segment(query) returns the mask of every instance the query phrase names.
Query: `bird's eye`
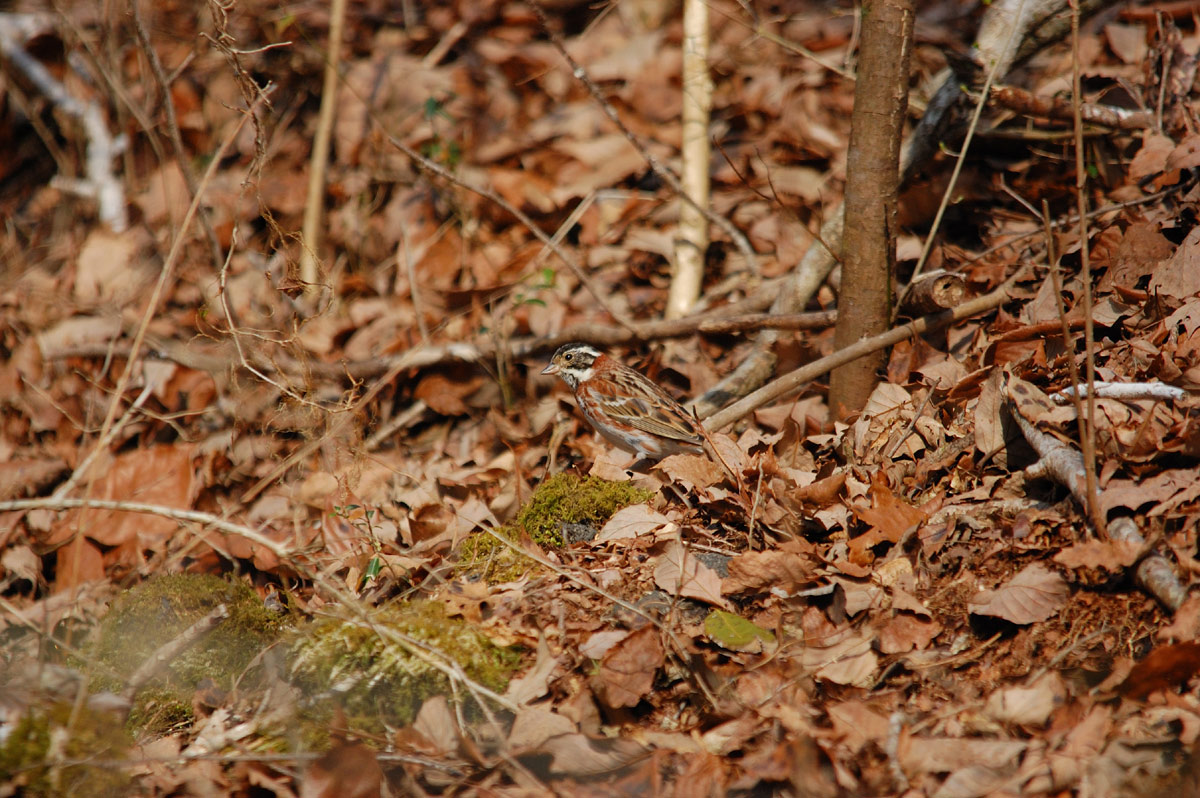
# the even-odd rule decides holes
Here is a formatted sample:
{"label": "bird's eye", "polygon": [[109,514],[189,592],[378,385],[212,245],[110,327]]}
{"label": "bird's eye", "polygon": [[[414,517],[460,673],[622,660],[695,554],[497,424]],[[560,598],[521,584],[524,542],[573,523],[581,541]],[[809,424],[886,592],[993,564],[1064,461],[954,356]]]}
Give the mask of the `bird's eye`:
{"label": "bird's eye", "polygon": [[569,353],[564,355],[564,360],[568,361],[572,360],[573,356],[573,355]]}

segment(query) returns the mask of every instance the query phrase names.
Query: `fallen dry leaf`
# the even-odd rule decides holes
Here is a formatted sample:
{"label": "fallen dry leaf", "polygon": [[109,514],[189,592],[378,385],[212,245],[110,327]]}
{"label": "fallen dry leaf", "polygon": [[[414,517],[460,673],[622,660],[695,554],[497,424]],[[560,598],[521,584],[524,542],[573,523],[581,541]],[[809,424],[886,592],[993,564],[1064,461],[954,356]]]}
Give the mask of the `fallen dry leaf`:
{"label": "fallen dry leaf", "polygon": [[1067,584],[1062,577],[1039,563],[1033,563],[1027,566],[1010,581],[998,589],[982,591],[967,604],[973,614],[995,616],[1019,625],[1024,625],[1046,620],[1056,614],[1066,602],[1068,595]]}
{"label": "fallen dry leaf", "polygon": [[636,761],[644,755],[647,749],[639,743],[629,739],[599,739],[580,734],[567,734],[549,738],[538,749],[539,753],[549,754],[552,760],[550,770],[553,774],[586,778],[614,773],[622,767]]}
{"label": "fallen dry leaf", "polygon": [[729,576],[722,580],[720,591],[724,594],[738,594],[764,590],[778,591],[778,595],[791,595],[814,580],[815,564],[811,558],[785,544],[778,549],[744,553],[732,559],[729,564]]}
{"label": "fallen dry leaf", "polygon": [[379,798],[385,777],[376,757],[376,752],[361,742],[341,742],[321,757],[310,764],[303,773],[299,794],[301,798]]}
{"label": "fallen dry leaf", "polygon": [[1119,694],[1134,700],[1143,700],[1154,692],[1171,689],[1187,681],[1200,672],[1200,642],[1184,642],[1157,647],[1136,664],[1118,688]]}
{"label": "fallen dry leaf", "polygon": [[602,659],[595,681],[598,696],[604,703],[613,708],[630,707],[637,705],[653,686],[655,677],[664,660],[665,652],[659,639],[660,631],[651,625],[634,632],[611,648]]}
{"label": "fallen dry leaf", "polygon": [[644,504],[638,504],[625,507],[613,514],[600,530],[595,539],[596,542],[601,542],[632,538],[649,534],[672,523],[668,517]]}
{"label": "fallen dry leaf", "polygon": [[994,691],[988,698],[985,710],[989,717],[1001,723],[1042,726],[1047,723],[1052,713],[1065,703],[1067,696],[1067,687],[1057,673],[1050,673],[1029,686],[1010,687]]}
{"label": "fallen dry leaf", "polygon": [[671,595],[695,599],[725,609],[731,609],[731,604],[721,596],[722,588],[721,579],[715,571],[702,563],[678,541],[670,541],[660,556],[654,571],[655,584]]}
{"label": "fallen dry leaf", "polygon": [[1135,562],[1140,554],[1141,546],[1129,541],[1103,541],[1093,540],[1075,544],[1060,551],[1054,558],[1055,562],[1068,568],[1098,568],[1113,573],[1120,573]]}

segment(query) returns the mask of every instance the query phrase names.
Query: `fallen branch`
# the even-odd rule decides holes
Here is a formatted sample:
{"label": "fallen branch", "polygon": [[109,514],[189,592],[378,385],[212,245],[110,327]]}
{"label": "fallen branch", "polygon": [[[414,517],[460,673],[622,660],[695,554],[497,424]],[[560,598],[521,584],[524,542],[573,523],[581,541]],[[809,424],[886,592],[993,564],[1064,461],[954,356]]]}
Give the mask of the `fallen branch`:
{"label": "fallen branch", "polygon": [[[997,78],[1004,77],[1016,64],[1069,32],[1070,16],[1061,13],[1066,5],[1065,0],[1002,0],[988,5],[976,39],[977,62],[988,66]],[[801,311],[823,283],[837,261],[842,243],[844,206],[840,205],[828,215],[817,239],[790,274],[772,309],[772,313],[792,313]],[[926,108],[921,120],[903,146],[904,155],[901,171],[902,185],[937,152],[958,122],[956,112],[965,97],[960,78],[947,69],[939,77],[941,84]],[[776,361],[772,349],[779,336],[773,331],[765,329],[757,338],[753,350],[744,357],[738,367],[693,403],[701,416],[711,415],[730,400],[747,395],[772,377]],[[1082,15],[1093,13],[1112,0],[1079,0]],[[931,240],[937,230],[930,230]]]}
{"label": "fallen branch", "polygon": [[288,560],[293,552],[252,529],[200,511],[134,502],[92,499],[47,498],[43,499],[13,500],[0,502],[0,512],[37,510],[42,509],[54,511],[83,508],[101,509],[149,514],[209,526],[221,532],[238,536],[263,547],[282,560]]}
{"label": "fallen branch", "polygon": [[[1179,401],[1189,396],[1189,392],[1182,388],[1162,383],[1120,383],[1099,381],[1094,384],[1096,398],[1107,398],[1125,401],[1138,400]],[[1052,399],[1059,404],[1068,404],[1072,402],[1075,391],[1070,386],[1052,395]],[[1088,392],[1088,385],[1079,385],[1080,396],[1086,396]]]}
{"label": "fallen branch", "polygon": [[1009,287],[1015,282],[1015,275],[995,291],[966,302],[950,311],[919,318],[881,334],[865,339],[825,357],[801,367],[777,379],[722,410],[707,417],[705,426],[712,431],[721,429],[739,420],[759,408],[794,391],[834,368],[912,337],[932,331],[998,307],[1007,300]]}
{"label": "fallen branch", "polygon": [[[520,358],[555,349],[564,343],[579,341],[602,346],[613,346],[688,336],[697,332],[722,334],[775,328],[791,330],[824,328],[835,322],[837,312],[829,311],[778,316],[757,312],[769,306],[778,288],[778,280],[768,283],[751,297],[681,319],[638,322],[626,327],[615,327],[594,323],[576,324],[550,335],[515,338],[506,343],[513,358]],[[303,362],[295,358],[277,357],[269,360],[247,353],[247,361],[260,371],[276,371],[298,378],[345,378],[362,379],[377,376],[399,363],[404,368],[423,368],[447,362],[482,362],[494,359],[496,343],[490,337],[481,336],[474,341],[416,346],[390,358],[335,363]],[[197,370],[219,375],[242,366],[236,353],[226,351],[231,344],[220,343],[220,353],[200,350],[194,338],[185,342],[148,335],[145,340],[155,355]],[[94,341],[46,351],[42,353],[48,360],[75,357],[129,357],[131,348],[107,341]]]}
{"label": "fallen branch", "polygon": [[[988,100],[989,105],[1013,111],[1027,116],[1058,120],[1073,120],[1074,112],[1071,100],[1062,98],[1038,96],[1027,90],[1011,86],[992,87]],[[1149,111],[1127,109],[1091,103],[1080,103],[1080,110],[1082,121],[1115,129],[1132,130],[1145,129],[1154,125],[1153,115]]]}
{"label": "fallen branch", "polygon": [[99,220],[117,234],[129,228],[124,188],[113,172],[113,160],[124,151],[128,141],[124,135],[111,136],[99,103],[84,102],[70,95],[62,84],[43,65],[24,50],[25,43],[48,27],[45,15],[0,13],[0,54],[23,73],[28,80],[59,109],[79,122],[86,135],[85,179],[54,178],[53,184],[64,190],[96,201]]}
{"label": "fallen branch", "polygon": [[[1056,437],[1038,429],[1019,411],[1016,400],[1006,391],[1006,402],[1010,415],[1017,423],[1025,439],[1038,455],[1040,460],[1025,471],[1032,477],[1044,476],[1066,487],[1080,507],[1088,508],[1087,471],[1082,453]],[[1135,568],[1134,575],[1138,584],[1171,611],[1177,611],[1187,597],[1187,590],[1178,579],[1166,558],[1156,553],[1148,553],[1140,559]],[[1107,523],[1105,529],[1096,531],[1105,535],[1111,541],[1129,543],[1144,549],[1146,542],[1135,522],[1129,517],[1119,517]]]}
{"label": "fallen branch", "polygon": [[961,276],[943,271],[927,273],[910,285],[907,295],[901,305],[901,311],[907,315],[920,315],[944,311],[961,304],[967,293],[965,282]]}
{"label": "fallen branch", "polygon": [[132,703],[138,691],[156,675],[164,667],[229,616],[229,610],[223,602],[174,638],[161,646],[148,657],[129,678],[123,697]]}

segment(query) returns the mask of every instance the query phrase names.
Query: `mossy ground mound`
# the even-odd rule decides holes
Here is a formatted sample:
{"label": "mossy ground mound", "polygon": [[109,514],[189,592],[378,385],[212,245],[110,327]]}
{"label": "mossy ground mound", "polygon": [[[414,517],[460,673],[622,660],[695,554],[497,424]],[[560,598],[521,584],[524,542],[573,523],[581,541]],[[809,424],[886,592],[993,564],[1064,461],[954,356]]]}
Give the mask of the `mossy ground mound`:
{"label": "mossy ground mound", "polygon": [[[311,697],[327,697],[342,707],[352,728],[380,732],[388,725],[410,723],[423,702],[434,695],[468,696],[470,691],[460,685],[454,689],[444,671],[431,663],[456,663],[471,680],[501,693],[522,659],[516,650],[498,647],[464,621],[447,617],[440,604],[426,601],[413,601],[365,610],[362,618],[324,618],[295,631],[291,644],[292,682]],[[470,715],[477,705],[464,697],[464,708]]]}
{"label": "mossy ground mound", "polygon": [[[510,540],[518,540],[522,532],[541,547],[558,548],[563,545],[562,528],[564,524],[584,524],[600,527],[620,508],[647,501],[654,495],[652,491],[636,487],[628,482],[611,482],[595,477],[580,477],[572,474],[562,473],[549,478],[540,485],[512,522],[496,531]],[[497,582],[519,578],[536,564],[504,545],[489,534],[482,532],[474,535],[459,548],[460,567],[469,572],[481,574],[490,581]]]}
{"label": "mossy ground mound", "polygon": [[129,777],[126,770],[113,765],[123,759],[132,743],[121,719],[113,713],[94,711],[85,706],[76,711],[70,702],[61,702],[42,708],[30,708],[10,732],[0,747],[0,782],[12,785],[15,778],[21,785],[19,794],[28,798],[68,798],[72,796],[93,796],[97,798],[117,798],[128,795]]}
{"label": "mossy ground mound", "polygon": [[179,637],[184,631],[224,603],[229,615],[163,666],[137,695],[129,727],[146,731],[162,731],[170,725],[190,719],[192,693],[205,678],[228,690],[235,682],[244,687],[247,667],[278,635],[285,621],[267,609],[248,583],[206,574],[175,574],[149,580],[119,596],[101,623],[93,654],[96,662],[94,688],[122,692],[128,680],[161,646]]}

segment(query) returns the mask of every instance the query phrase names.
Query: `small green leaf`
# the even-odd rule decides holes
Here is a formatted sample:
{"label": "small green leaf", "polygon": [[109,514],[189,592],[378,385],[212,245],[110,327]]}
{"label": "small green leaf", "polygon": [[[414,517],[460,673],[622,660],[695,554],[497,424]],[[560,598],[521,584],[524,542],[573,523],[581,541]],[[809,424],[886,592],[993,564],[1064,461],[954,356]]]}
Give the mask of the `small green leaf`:
{"label": "small green leaf", "polygon": [[381,573],[383,566],[383,560],[379,557],[374,555],[368,563],[362,578],[362,582],[364,585],[377,577]]}
{"label": "small green leaf", "polygon": [[704,626],[706,635],[715,643],[729,650],[751,653],[760,653],[766,645],[774,645],[776,640],[773,633],[733,613],[715,609],[705,619]]}

